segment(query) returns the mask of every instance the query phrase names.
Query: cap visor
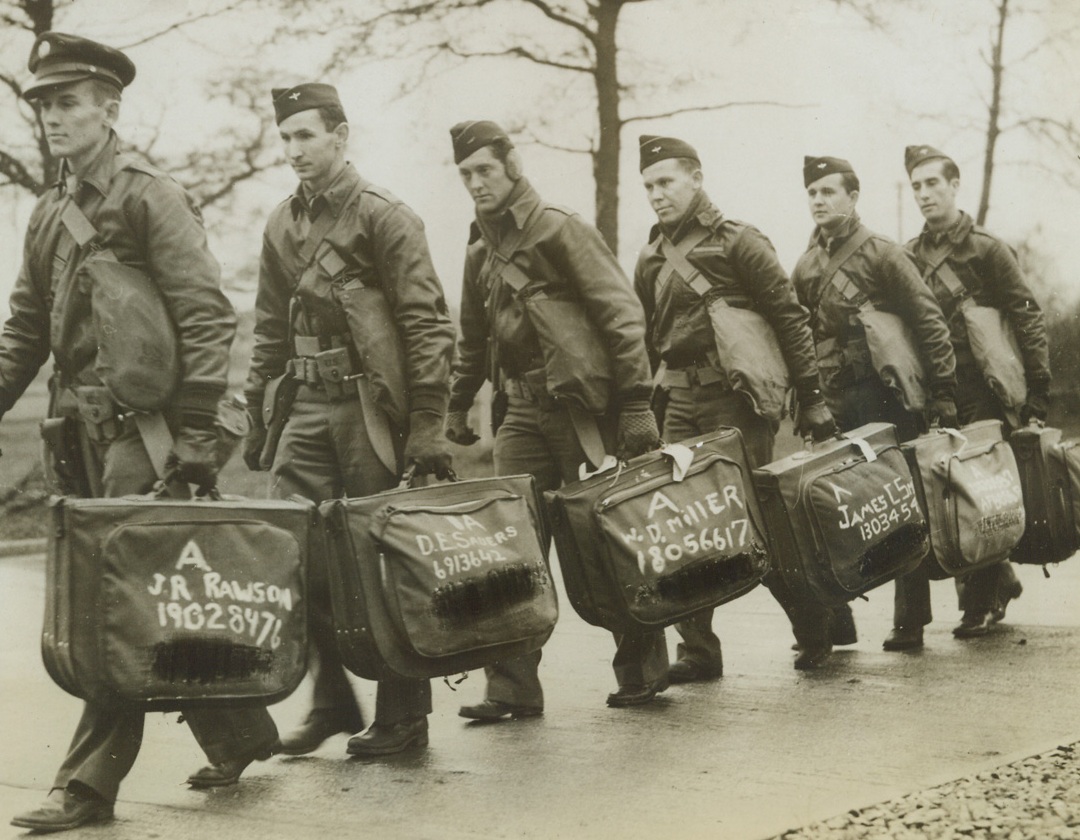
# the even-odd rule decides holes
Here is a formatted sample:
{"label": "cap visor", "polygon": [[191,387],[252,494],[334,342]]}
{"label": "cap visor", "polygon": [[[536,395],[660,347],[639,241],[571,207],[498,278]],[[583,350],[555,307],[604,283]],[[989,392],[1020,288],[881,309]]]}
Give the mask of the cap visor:
{"label": "cap visor", "polygon": [[35,79],[23,92],[23,98],[29,101],[37,98],[44,94],[47,89],[87,79],[93,78],[92,74],[85,72],[69,71],[55,73]]}

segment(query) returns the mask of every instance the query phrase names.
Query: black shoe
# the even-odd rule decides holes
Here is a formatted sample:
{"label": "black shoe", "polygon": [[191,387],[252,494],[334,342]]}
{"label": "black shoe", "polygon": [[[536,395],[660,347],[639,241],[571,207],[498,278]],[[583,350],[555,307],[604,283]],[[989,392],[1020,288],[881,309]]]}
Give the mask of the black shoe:
{"label": "black shoe", "polygon": [[1019,580],[1016,580],[1007,592],[1003,593],[1003,600],[998,603],[991,611],[988,618],[989,624],[995,624],[1004,620],[1007,606],[1010,600],[1019,598],[1023,591],[1023,587]]}
{"label": "black shoe", "polygon": [[206,765],[188,777],[186,782],[194,788],[200,789],[229,786],[238,783],[242,773],[254,760],[264,761],[280,750],[280,744],[276,742],[270,747],[259,751],[247,757],[229,760],[219,763]]}
{"label": "black shoe", "polygon": [[822,664],[831,656],[832,650],[832,645],[828,643],[818,645],[814,645],[800,648],[800,651],[795,658],[793,665],[796,670],[812,670],[818,667]]}
{"label": "black shoe", "polygon": [[351,755],[366,756],[379,756],[399,753],[411,747],[426,747],[428,743],[428,723],[426,716],[390,725],[374,723],[364,732],[349,739],[346,752]]}
{"label": "black shoe", "polygon": [[678,660],[669,666],[668,673],[668,679],[670,683],[678,683],[701,682],[719,679],[723,673],[722,666],[718,668],[711,668],[690,660]]}
{"label": "black shoe", "polygon": [[987,614],[979,612],[974,612],[968,611],[963,614],[960,624],[952,630],[953,634],[955,638],[970,638],[984,636],[987,634],[989,627]]}
{"label": "black shoe", "polygon": [[888,636],[883,642],[882,646],[885,651],[899,651],[921,649],[924,645],[922,628],[893,627]]}
{"label": "black shoe", "polygon": [[325,740],[339,733],[353,734],[365,728],[358,710],[354,712],[348,712],[336,709],[312,709],[300,726],[281,738],[279,752],[284,755],[295,756],[308,754],[317,749]]}
{"label": "black shoe", "polygon": [[844,646],[856,644],[858,640],[854,618],[850,608],[846,606],[830,610],[830,641],[833,646]]}
{"label": "black shoe", "polygon": [[518,705],[495,700],[486,699],[477,704],[462,706],[459,710],[459,716],[473,720],[494,722],[506,719],[515,719],[539,716],[543,715],[543,709],[539,707]]}
{"label": "black shoe", "polygon": [[88,791],[73,792],[69,790],[57,788],[51,791],[44,803],[37,809],[19,814],[11,819],[11,825],[43,833],[63,831],[86,825],[111,821],[114,816],[112,803]]}
{"label": "black shoe", "polygon": [[616,692],[609,694],[606,701],[609,707],[621,708],[649,704],[657,695],[668,687],[666,680],[646,685],[642,684],[633,684],[621,685]]}

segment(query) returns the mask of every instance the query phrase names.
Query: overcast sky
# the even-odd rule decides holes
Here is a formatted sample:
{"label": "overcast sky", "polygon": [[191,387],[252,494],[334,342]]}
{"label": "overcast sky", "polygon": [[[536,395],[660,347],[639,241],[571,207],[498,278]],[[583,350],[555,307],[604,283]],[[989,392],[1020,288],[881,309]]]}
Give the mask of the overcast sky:
{"label": "overcast sky", "polygon": [[[974,214],[981,181],[982,133],[962,126],[984,117],[990,75],[978,56],[990,44],[991,0],[952,0],[948,3],[882,2],[891,24],[886,32],[872,32],[858,16],[825,0],[655,0],[628,6],[619,24],[623,82],[646,81],[649,87],[641,102],[624,104],[624,116],[694,103],[769,99],[793,107],[756,107],[686,115],[627,127],[623,138],[620,260],[629,273],[654,219],[641,191],[637,167],[638,133],[674,134],[697,146],[704,164],[707,191],[725,214],[755,224],[772,239],[786,268],[793,267],[811,229],[801,178],[802,156],[828,154],[850,158],[863,183],[860,212],[869,226],[893,238],[914,236],[922,223],[905,182],[902,151],[908,143],[930,143],[954,155],[963,170],[961,204]],[[437,267],[452,301],[459,297],[461,265],[472,207],[450,158],[448,127],[459,120],[487,118],[514,123],[547,117],[546,135],[566,145],[580,144],[592,129],[593,101],[585,81],[522,63],[480,62],[439,75],[417,94],[396,96],[408,63],[390,62],[335,76],[353,131],[349,157],[368,178],[398,194],[424,217]],[[129,51],[140,72],[126,94],[118,130],[122,136],[135,136],[160,119],[176,149],[195,147],[230,117],[205,105],[203,80],[244,57],[251,41],[270,21],[260,14],[198,26]],[[1037,243],[1059,266],[1061,284],[1080,260],[1079,195],[1049,174],[1015,164],[1038,157],[1049,168],[1080,167],[1077,157],[1045,155],[1019,134],[1002,137],[988,227],[1015,242],[1039,230]],[[210,0],[79,1],[60,15],[56,27],[122,45]],[[254,225],[227,225],[211,211],[212,246],[230,277],[250,266],[258,251],[262,219],[295,185],[286,168],[266,173],[242,192],[241,206],[254,212]],[[1031,111],[1067,118],[1074,112],[1080,70],[1067,52],[1042,54],[1020,65],[1004,93]],[[593,190],[588,157],[524,146],[526,173],[547,200],[571,206],[592,218]],[[17,269],[29,200],[12,206],[10,189],[0,195],[0,295],[5,302]],[[259,57],[269,87],[308,79],[321,54],[319,38],[304,45],[265,51]],[[1074,19],[1070,0],[1042,1],[1051,11],[1017,20],[1006,42],[1006,61]],[[537,16],[523,15],[520,22],[538,40],[550,31]],[[500,23],[488,16],[476,22],[480,30]],[[666,91],[672,80],[689,83],[673,94]]]}

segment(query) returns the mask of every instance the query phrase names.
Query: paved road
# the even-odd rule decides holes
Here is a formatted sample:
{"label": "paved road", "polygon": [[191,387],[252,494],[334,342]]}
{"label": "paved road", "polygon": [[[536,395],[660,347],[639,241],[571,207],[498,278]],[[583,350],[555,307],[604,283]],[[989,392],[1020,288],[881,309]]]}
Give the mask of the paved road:
{"label": "paved road", "polygon": [[[956,617],[950,582],[934,584],[934,608],[939,620],[928,629],[926,650],[916,654],[886,654],[879,649],[890,622],[891,586],[854,605],[862,641],[813,674],[792,671],[786,620],[763,588],[721,609],[715,622],[725,643],[726,673],[720,682],[671,689],[655,705],[635,710],[608,710],[603,699],[612,688],[610,636],[579,621],[567,604],[542,664],[548,710],[545,718],[487,726],[466,723],[455,715],[459,703],[479,698],[483,684],[476,674],[454,692],[437,682],[430,748],[420,754],[370,762],[345,758],[342,735],[308,758],[276,758],[251,767],[239,787],[207,793],[188,790],[181,782],[202,757],[175,714],[149,716],[143,752],[121,792],[115,824],[68,833],[70,838],[311,838],[320,837],[433,838],[715,838],[753,840],[1080,738],[1080,614],[1080,560],[1051,570],[1049,581],[1038,568],[1021,568],[1025,596],[1010,608],[1009,624],[988,638],[960,643],[948,633]],[[40,556],[0,559],[0,756],[0,822],[37,803],[47,789],[73,729],[80,704],[49,683],[37,651],[44,589]],[[304,712],[308,686],[273,710],[281,727],[293,725]],[[372,685],[358,681],[366,712],[373,709]],[[21,836],[4,825],[0,838]]]}

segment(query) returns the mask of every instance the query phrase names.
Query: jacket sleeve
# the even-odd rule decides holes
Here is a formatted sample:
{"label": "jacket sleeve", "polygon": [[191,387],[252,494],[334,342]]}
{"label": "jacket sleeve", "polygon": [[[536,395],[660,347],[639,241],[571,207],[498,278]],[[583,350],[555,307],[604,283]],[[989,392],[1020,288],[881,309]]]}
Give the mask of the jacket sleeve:
{"label": "jacket sleeve", "polygon": [[647,276],[647,256],[643,251],[637,261],[634,274],[633,287],[638,299],[642,306],[645,320],[645,344],[650,363],[650,368],[654,372],[658,369],[660,362],[659,350],[653,343],[653,324],[656,310],[655,291],[655,277]]}
{"label": "jacket sleeve", "polygon": [[50,313],[49,304],[42,290],[48,287],[34,273],[31,251],[36,225],[32,217],[25,239],[24,260],[10,299],[10,316],[0,332],[0,416],[7,412],[22,394],[50,355]]}
{"label": "jacket sleeve", "polygon": [[1028,385],[1047,388],[1051,377],[1045,319],[1041,309],[1024,278],[1018,262],[1008,246],[995,238],[988,254],[991,270],[988,276],[993,279],[993,305],[1005,312],[1015,332],[1021,351]]}
{"label": "jacket sleeve", "polygon": [[771,242],[755,228],[746,227],[738,233],[730,249],[731,260],[738,277],[745,278],[756,309],[776,331],[780,346],[801,402],[807,404],[820,398],[820,384],[813,339],[809,326],[808,310],[798,302],[793,284],[780,264]]}
{"label": "jacket sleeve", "polygon": [[582,302],[591,321],[600,332],[604,345],[610,348],[615,380],[614,386],[618,404],[633,400],[649,400],[652,390],[650,364],[645,345],[645,318],[642,306],[620,266],[596,229],[586,223],[576,214],[567,216],[556,240],[555,263],[564,277],[571,283]]}
{"label": "jacket sleeve", "polygon": [[131,211],[140,241],[143,245],[149,270],[164,298],[178,331],[181,362],[181,382],[174,404],[180,409],[213,414],[227,384],[230,349],[236,326],[235,312],[220,288],[220,267],[209,250],[200,212],[190,197],[177,183],[166,177],[154,177],[139,195]]}
{"label": "jacket sleeve", "polygon": [[263,235],[255,307],[254,344],[245,390],[245,395],[250,409],[255,413],[259,412],[268,382],[284,373],[287,362],[292,355],[292,349],[289,345],[289,305],[291,294],[290,285],[281,268],[281,264],[272,240],[273,217]]}
{"label": "jacket sleeve", "polygon": [[471,407],[480,388],[489,374],[487,354],[489,343],[489,329],[486,318],[484,292],[480,287],[479,270],[482,263],[480,248],[470,247],[466,257],[463,281],[460,322],[460,332],[450,389],[450,411],[466,411]]}
{"label": "jacket sleeve", "polygon": [[914,332],[925,363],[929,380],[929,388],[932,394],[943,393],[953,397],[956,388],[955,357],[949,328],[936,297],[920,275],[915,265],[898,245],[890,241],[878,239],[873,242],[881,247],[878,275],[883,283],[885,309],[899,316]]}
{"label": "jacket sleeve", "polygon": [[446,411],[450,370],[455,334],[441,285],[432,263],[422,221],[414,212],[401,202],[373,204],[370,240],[382,284],[400,332],[405,354],[405,368],[409,384],[409,410],[432,410],[441,414]]}

